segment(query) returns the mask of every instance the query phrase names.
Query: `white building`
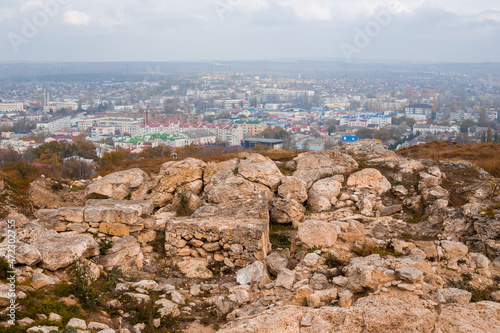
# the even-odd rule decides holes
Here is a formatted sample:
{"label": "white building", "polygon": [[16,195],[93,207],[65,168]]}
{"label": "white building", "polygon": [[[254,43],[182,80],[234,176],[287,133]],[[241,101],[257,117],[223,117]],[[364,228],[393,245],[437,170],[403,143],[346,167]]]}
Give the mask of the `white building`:
{"label": "white building", "polygon": [[115,127],[93,127],[91,131],[91,135],[92,137],[99,136],[114,136],[115,134]]}
{"label": "white building", "polygon": [[59,130],[66,128],[71,127],[71,117],[67,116],[69,117],[65,117],[56,119],[51,119],[50,121],[39,123],[37,125],[37,130],[44,132],[50,133],[54,133]]}
{"label": "white building", "polygon": [[19,112],[24,110],[24,104],[22,103],[0,103],[0,112]]}

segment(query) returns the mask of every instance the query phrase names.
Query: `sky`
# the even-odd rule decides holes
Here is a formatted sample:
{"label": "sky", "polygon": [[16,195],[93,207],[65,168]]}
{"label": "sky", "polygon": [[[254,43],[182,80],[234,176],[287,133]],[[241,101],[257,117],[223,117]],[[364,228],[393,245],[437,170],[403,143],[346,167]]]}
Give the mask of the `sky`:
{"label": "sky", "polygon": [[0,5],[0,61],[68,61],[73,62],[128,61],[155,61],[273,60],[303,58],[308,59],[336,59],[349,62],[354,61],[392,60],[418,62],[500,62],[500,1],[496,0],[396,0],[392,1],[372,0],[1,0]]}

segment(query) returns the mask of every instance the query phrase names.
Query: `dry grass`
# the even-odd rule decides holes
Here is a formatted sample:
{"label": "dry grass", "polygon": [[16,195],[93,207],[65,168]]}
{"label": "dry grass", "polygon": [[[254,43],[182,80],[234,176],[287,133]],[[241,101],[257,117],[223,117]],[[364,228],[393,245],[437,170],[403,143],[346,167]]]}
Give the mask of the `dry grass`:
{"label": "dry grass", "polygon": [[495,177],[500,177],[500,143],[476,143],[464,145],[459,145],[453,142],[433,142],[401,149],[396,151],[399,155],[416,159],[431,159],[437,161],[454,161],[463,160],[468,161],[477,165],[485,170]]}
{"label": "dry grass", "polygon": [[[172,157],[163,157],[165,158],[137,159],[121,161],[116,164],[109,165],[99,173],[101,176],[118,171],[127,170],[133,168],[139,168],[150,174],[159,172],[162,164],[166,162],[176,160]],[[182,160],[189,157],[197,158],[206,162],[220,162],[232,159],[237,158],[240,151],[232,152],[225,152],[218,150],[205,150],[201,148],[196,150],[192,150],[185,152],[180,149],[176,151],[178,154],[178,160]],[[292,159],[298,155],[298,152],[294,151],[274,150],[265,150],[256,152],[275,161],[287,161]]]}

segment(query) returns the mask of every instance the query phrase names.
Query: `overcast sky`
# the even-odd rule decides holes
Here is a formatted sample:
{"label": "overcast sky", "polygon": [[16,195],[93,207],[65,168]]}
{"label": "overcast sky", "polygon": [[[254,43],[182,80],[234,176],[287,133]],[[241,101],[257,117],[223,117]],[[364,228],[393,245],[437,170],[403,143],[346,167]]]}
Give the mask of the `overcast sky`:
{"label": "overcast sky", "polygon": [[496,0],[398,0],[393,1],[371,0],[0,0],[0,61],[180,61],[213,60],[260,60],[290,58],[391,59],[415,61],[452,61],[469,62],[500,61],[500,1]]}

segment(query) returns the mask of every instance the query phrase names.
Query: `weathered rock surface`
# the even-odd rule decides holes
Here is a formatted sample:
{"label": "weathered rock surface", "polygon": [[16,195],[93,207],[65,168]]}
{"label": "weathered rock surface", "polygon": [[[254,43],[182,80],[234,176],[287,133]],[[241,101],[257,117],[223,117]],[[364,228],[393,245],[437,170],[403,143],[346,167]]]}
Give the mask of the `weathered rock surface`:
{"label": "weathered rock surface", "polygon": [[238,174],[245,179],[262,184],[269,187],[274,193],[277,189],[283,176],[274,162],[270,159],[259,154],[251,153],[242,153],[239,155],[240,161],[238,168]]}
{"label": "weathered rock surface", "polygon": [[390,182],[376,169],[368,168],[370,169],[364,169],[349,176],[347,180],[347,185],[356,188],[367,189],[375,192],[381,194],[387,191],[391,188]]}
{"label": "weathered rock surface", "polygon": [[298,238],[305,246],[310,248],[315,247],[323,247],[325,248],[334,246],[336,242],[337,238],[337,227],[333,224],[323,221],[307,220],[299,225],[298,232]]}
{"label": "weathered rock surface", "polygon": [[112,247],[108,251],[106,255],[98,259],[98,263],[102,265],[107,269],[111,269],[116,266],[123,270],[136,269],[141,269],[143,265],[143,259],[144,257],[139,244],[134,236],[129,236],[120,239],[113,243]]}
{"label": "weathered rock surface", "polygon": [[296,201],[301,204],[302,204],[307,200],[308,196],[307,192],[306,183],[302,180],[296,177],[290,176],[284,176],[282,179],[281,184],[278,188],[278,195],[283,198],[288,200],[292,199]]}
{"label": "weathered rock surface", "polygon": [[[178,187],[183,187],[183,189],[188,189],[190,183],[194,183],[199,184],[199,181],[203,179],[203,173],[206,165],[203,161],[193,158],[186,158],[185,160],[179,161],[172,161],[164,163],[161,167],[159,175],[152,180],[148,182],[143,183],[139,189],[132,194],[131,198],[134,200],[152,200],[156,207],[162,207],[171,202]],[[197,185],[192,187],[196,189]]]}
{"label": "weathered rock surface", "polygon": [[322,151],[318,152],[309,152],[303,153],[294,159],[297,165],[296,171],[292,175],[303,180],[306,184],[306,188],[309,189],[315,181],[326,177],[330,177],[339,174],[349,173],[357,169],[358,165],[354,159],[349,155],[327,151]]}
{"label": "weathered rock surface", "polygon": [[279,224],[283,224],[292,223],[295,225],[304,218],[304,214],[306,210],[304,206],[303,206],[293,199],[274,198],[272,203],[270,216],[272,221]]}
{"label": "weathered rock surface", "polygon": [[95,240],[91,236],[78,234],[59,234],[59,235],[41,239],[39,239],[30,245],[34,246],[40,253],[42,258],[42,262],[41,266],[52,271],[67,267],[80,258],[85,257],[87,258],[99,255],[99,246]]}
{"label": "weathered rock surface", "polygon": [[55,181],[45,177],[40,177],[30,184],[28,195],[30,202],[35,209],[54,209],[66,206],[82,206],[85,199],[85,194],[84,190],[70,190],[63,187],[62,185]]}
{"label": "weathered rock surface", "polygon": [[322,211],[330,210],[332,206],[336,204],[337,200],[337,197],[340,193],[342,186],[341,182],[335,177],[330,177],[319,180],[314,183],[309,190],[309,197],[308,201],[313,211],[321,212]]}
{"label": "weathered rock surface", "polygon": [[85,192],[86,197],[97,196],[121,200],[126,198],[130,193],[131,189],[139,187],[145,181],[149,180],[149,176],[145,172],[140,169],[131,169],[129,170],[121,171],[110,174],[89,184],[86,189]]}

